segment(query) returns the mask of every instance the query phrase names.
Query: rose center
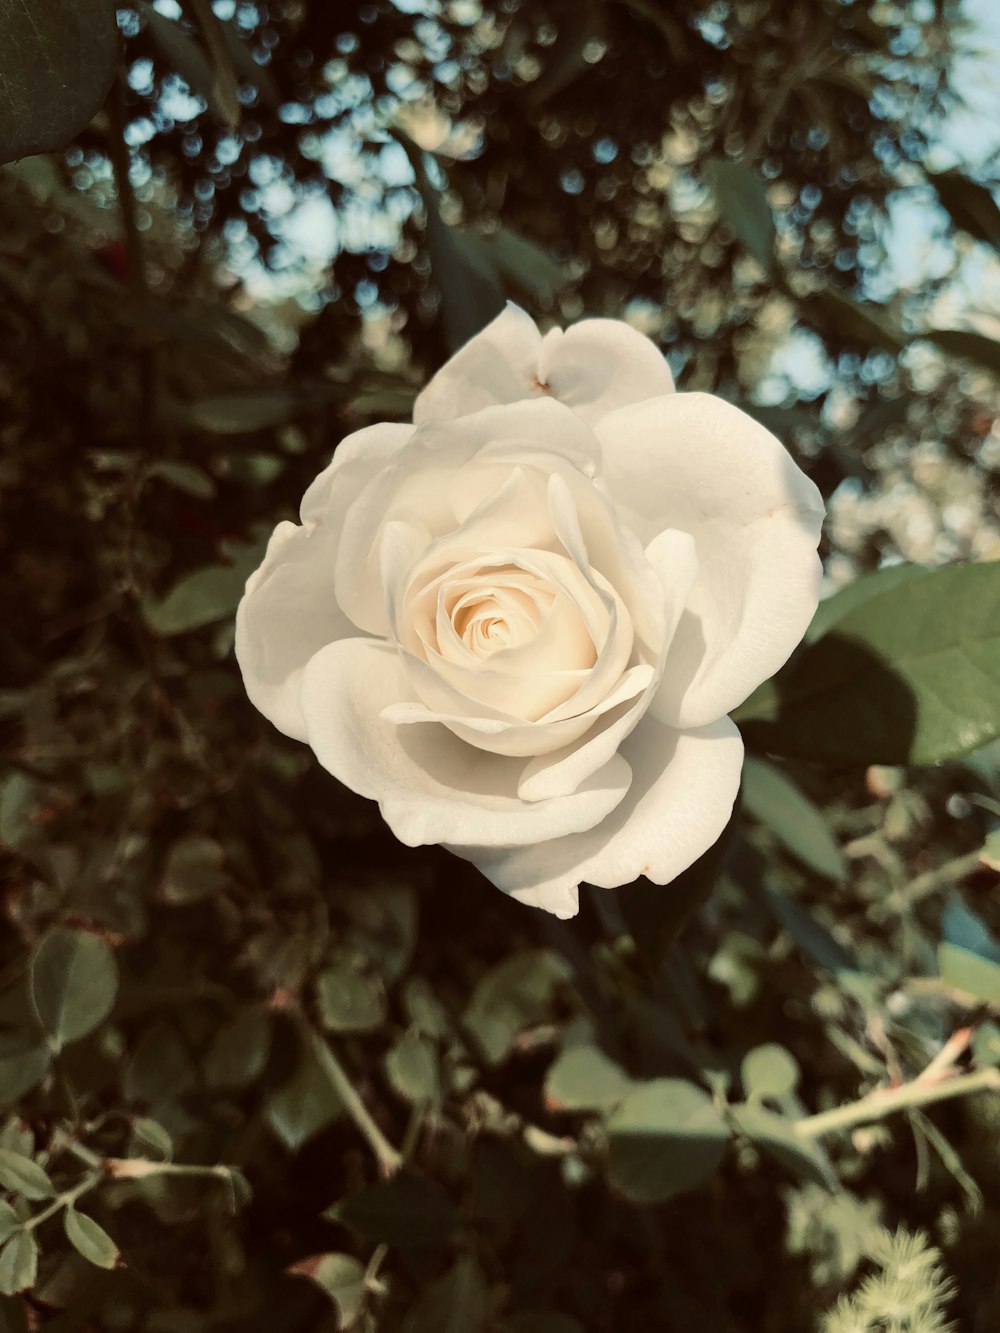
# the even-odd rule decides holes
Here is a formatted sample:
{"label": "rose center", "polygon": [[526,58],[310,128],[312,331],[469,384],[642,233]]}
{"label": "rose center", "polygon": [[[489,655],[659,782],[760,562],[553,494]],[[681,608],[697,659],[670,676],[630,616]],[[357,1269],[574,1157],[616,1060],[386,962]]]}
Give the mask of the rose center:
{"label": "rose center", "polygon": [[551,597],[538,588],[529,592],[520,588],[489,583],[484,586],[468,587],[463,591],[456,589],[453,595],[445,598],[445,610],[456,634],[470,652],[481,658],[490,656],[494,652],[519,647],[535,638],[545,614],[550,610]]}

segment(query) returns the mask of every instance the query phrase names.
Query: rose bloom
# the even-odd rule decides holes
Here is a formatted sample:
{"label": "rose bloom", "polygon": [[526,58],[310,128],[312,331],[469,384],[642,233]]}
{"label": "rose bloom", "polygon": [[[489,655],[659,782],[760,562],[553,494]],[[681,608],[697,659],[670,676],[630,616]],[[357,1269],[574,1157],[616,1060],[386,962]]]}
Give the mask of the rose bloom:
{"label": "rose bloom", "polygon": [[642,876],[666,885],[712,845],[728,822],[740,782],[743,746],[728,713],[783,664],[802,636],[817,606],[820,570],[816,549],[824,510],[820,495],[775,437],[739,409],[707,393],[677,393],[667,364],[652,342],[622,322],[593,318],[543,336],[523,310],[512,305],[441,368],[416,400],[413,424],[377,424],[347,437],[303,497],[300,524],[280,522],[236,614],[236,651],[250,700],[279,730],[311,746],[321,765],[352,790],[376,801],[395,836],[410,846],[440,842],[518,900],[566,918],[577,913],[580,882],[615,888]]}

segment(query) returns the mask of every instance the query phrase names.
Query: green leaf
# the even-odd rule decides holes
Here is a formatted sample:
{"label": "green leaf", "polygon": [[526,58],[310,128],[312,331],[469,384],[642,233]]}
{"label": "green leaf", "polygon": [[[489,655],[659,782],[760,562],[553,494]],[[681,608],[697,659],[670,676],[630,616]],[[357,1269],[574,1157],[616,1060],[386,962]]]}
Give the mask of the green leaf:
{"label": "green leaf", "polygon": [[489,1307],[489,1293],[485,1277],[477,1261],[472,1255],[464,1254],[459,1257],[449,1272],[428,1286],[408,1313],[402,1325],[402,1333],[484,1333]]}
{"label": "green leaf", "polygon": [[978,239],[1000,251],[1000,212],[991,190],[955,169],[939,172],[929,172],[928,176],[938,194],[942,204],[956,225]]}
{"label": "green leaf", "polygon": [[0,29],[3,41],[3,73],[0,79],[0,163],[62,148],[84,129],[103,104],[112,83],[120,46],[113,0],[47,0],[42,6],[31,0],[0,0]]}
{"label": "green leaf", "polygon": [[0,1183],[7,1189],[20,1194],[27,1199],[40,1199],[53,1197],[56,1192],[55,1188],[46,1171],[31,1158],[5,1149],[0,1149]]}
{"label": "green leaf", "polygon": [[932,342],[941,350],[951,356],[971,361],[995,374],[1000,374],[1000,342],[972,330],[949,329],[947,330],[929,330],[919,335]]}
{"label": "green leaf", "polygon": [[729,1112],[736,1126],[757,1147],[801,1178],[834,1189],[839,1183],[825,1152],[819,1144],[796,1134],[791,1122],[759,1105],[748,1104],[729,1107]]}
{"label": "green leaf", "polygon": [[993,963],[1000,964],[1000,946],[981,917],[969,908],[957,894],[953,892],[942,915],[941,930],[943,938],[950,943],[964,948]]}
{"label": "green leaf", "polygon": [[555,260],[540,246],[509,227],[503,226],[493,232],[481,233],[463,232],[467,240],[479,245],[485,260],[501,278],[507,290],[528,300],[531,304],[551,302],[570,280],[565,268]]}
{"label": "green leaf", "polygon": [[255,388],[210,396],[184,404],[179,410],[184,421],[198,429],[221,435],[241,435],[285,425],[343,399],[348,389],[340,385],[303,385],[299,386]]}
{"label": "green leaf", "polygon": [[287,1271],[292,1274],[304,1276],[318,1286],[334,1302],[338,1317],[337,1327],[342,1330],[351,1326],[361,1313],[364,1306],[366,1293],[364,1265],[352,1256],[340,1253],[326,1253],[312,1256],[293,1264]]}
{"label": "green leaf", "polygon": [[772,689],[738,711],[737,718],[749,743],[765,751],[830,763],[929,764],[960,757],[1000,735],[1000,563],[980,563],[933,570],[878,593],[848,611],[826,635],[804,648],[772,682]]}
{"label": "green leaf", "polygon": [[798,1064],[792,1055],[783,1047],[775,1043],[768,1043],[750,1050],[741,1062],[741,1082],[748,1097],[771,1099],[784,1097],[793,1092],[799,1081],[800,1073]]}
{"label": "green leaf", "polygon": [[706,180],[715,198],[724,221],[768,275],[774,275],[778,271],[775,255],[776,233],[773,216],[762,180],[755,170],[746,164],[718,157],[709,160],[705,167]]}
{"label": "green leaf", "polygon": [[689,920],[708,898],[727,862],[739,829],[741,803],[738,797],[727,825],[715,843],[667,886],[657,885],[643,878],[616,891],[615,902],[623,915],[640,957],[652,973],[658,972]]}
{"label": "green leaf", "polygon": [[378,978],[356,972],[344,965],[328,967],[316,979],[317,1004],[321,1021],[326,1030],[341,1032],[358,1032],[371,1031],[380,1027],[385,1018],[386,1004],[384,988]]}
{"label": "green leaf", "polygon": [[783,772],[768,762],[747,755],[743,770],[743,806],[754,818],[767,827],[794,856],[817,874],[834,881],[843,881],[848,875],[845,859],[822,813]]}
{"label": "green leaf", "polygon": [[201,469],[190,464],[168,460],[157,460],[147,469],[147,476],[164,480],[170,485],[186,494],[198,499],[210,499],[216,494],[216,485],[210,476]]}
{"label": "green leaf", "polygon": [[18,1031],[0,1032],[0,1106],[16,1102],[40,1083],[48,1071],[51,1063],[51,1052],[37,1034]]}
{"label": "green leaf", "polygon": [[36,1281],[38,1256],[38,1247],[32,1232],[21,1230],[13,1235],[0,1250],[0,1294],[13,1295],[32,1287]]}
{"label": "green leaf", "polygon": [[764,900],[782,926],[787,930],[798,945],[814,962],[836,974],[858,971],[856,960],[834,937],[824,924],[808,909],[785,894],[768,887]]}
{"label": "green leaf", "polygon": [[39,1020],[57,1048],[86,1036],[106,1018],[114,1005],[118,986],[118,969],[112,950],[99,936],[63,927],[55,927],[46,934],[35,949],[30,965],[30,988],[32,1003]]}
{"label": "green leaf", "polygon": [[148,1157],[151,1153],[165,1161],[171,1160],[173,1153],[173,1145],[171,1137],[167,1130],[155,1120],[149,1117],[137,1117],[131,1123],[131,1156]]}
{"label": "green leaf", "polygon": [[291,1078],[268,1097],[265,1110],[267,1119],[277,1137],[291,1152],[296,1153],[310,1139],[314,1137],[342,1114],[343,1106],[340,1096],[332,1085],[317,1051],[319,1038],[311,1034],[301,1040],[298,1062]]}
{"label": "green leaf", "polygon": [[11,1234],[22,1226],[22,1221],[12,1206],[5,1201],[0,1201],[0,1243],[6,1241]]}
{"label": "green leaf", "polygon": [[1000,1026],[992,1022],[985,1022],[978,1027],[974,1035],[972,1045],[972,1052],[977,1065],[981,1067],[993,1067],[1000,1066]]}
{"label": "green leaf", "polygon": [[66,1207],[63,1217],[65,1234],[71,1245],[82,1257],[95,1266],[106,1269],[111,1269],[115,1267],[119,1257],[119,1250],[111,1238],[96,1221],[87,1215],[79,1212],[73,1207]]}
{"label": "green leaf", "polygon": [[941,978],[949,985],[993,1006],[1000,1007],[1000,965],[962,946],[943,941],[938,945],[938,965]]}
{"label": "green leaf", "polygon": [[242,597],[247,577],[258,567],[263,555],[263,546],[254,546],[242,552],[234,564],[204,567],[185,576],[160,600],[147,596],[142,603],[143,618],[152,630],[166,637],[188,632],[233,616]]}
{"label": "green leaf", "polygon": [[[928,572],[927,566],[905,563],[899,563],[860,577],[825,599],[820,603],[805,635],[805,641],[811,643],[819,639],[849,612],[873,596],[888,592]],[[744,707],[750,706],[752,697]]]}
{"label": "green leaf", "polygon": [[659,1203],[704,1185],[721,1164],[728,1136],[725,1121],[706,1093],[691,1083],[672,1077],[647,1082],[630,1093],[608,1120],[609,1150],[608,1172],[610,1183],[637,1204]]}
{"label": "green leaf", "polygon": [[19,848],[30,842],[33,836],[37,836],[38,828],[32,821],[39,804],[40,784],[32,778],[18,771],[13,771],[0,786],[0,845],[12,848]]}
{"label": "green leaf", "polygon": [[231,880],[224,870],[225,854],[220,844],[213,839],[199,834],[189,834],[177,840],[170,849],[161,886],[161,895],[166,902],[176,905],[186,904],[217,895],[229,887]]}
{"label": "green leaf", "polygon": [[444,1244],[460,1220],[454,1201],[437,1182],[400,1173],[391,1179],[371,1186],[360,1193],[336,1204],[324,1215],[348,1226],[370,1241],[403,1247],[418,1247]]}
{"label": "green leaf", "polygon": [[802,308],[805,317],[825,330],[832,327],[836,333],[847,341],[884,350],[894,355],[899,354],[908,340],[879,306],[869,302],[859,302],[832,288],[827,288],[808,297]]}
{"label": "green leaf", "polygon": [[507,1057],[521,1033],[529,1027],[550,1018],[555,989],[567,979],[567,965],[551,950],[525,950],[507,958],[488,971],[478,982],[462,1020],[475,1038],[488,1062],[496,1065]]}
{"label": "green leaf", "polygon": [[438,1055],[434,1043],[416,1029],[411,1027],[388,1052],[385,1059],[386,1074],[393,1089],[404,1099],[414,1105],[436,1105],[440,1098],[440,1079]]}
{"label": "green leaf", "polygon": [[212,1089],[240,1091],[253,1085],[265,1070],[272,1042],[272,1015],[265,1008],[246,1006],[218,1029],[203,1060],[203,1070],[207,1086]]}
{"label": "green leaf", "polygon": [[455,351],[483,328],[504,309],[505,296],[497,271],[479,236],[445,224],[440,214],[438,192],[429,179],[421,149],[398,128],[392,132],[409,157],[426,214],[425,233],[433,280],[441,295],[441,312],[446,344],[451,352]]}
{"label": "green leaf", "polygon": [[633,1080],[598,1048],[593,1046],[572,1046],[563,1051],[549,1069],[545,1084],[546,1101],[557,1109],[570,1111],[603,1109],[611,1107],[622,1101],[635,1086]]}

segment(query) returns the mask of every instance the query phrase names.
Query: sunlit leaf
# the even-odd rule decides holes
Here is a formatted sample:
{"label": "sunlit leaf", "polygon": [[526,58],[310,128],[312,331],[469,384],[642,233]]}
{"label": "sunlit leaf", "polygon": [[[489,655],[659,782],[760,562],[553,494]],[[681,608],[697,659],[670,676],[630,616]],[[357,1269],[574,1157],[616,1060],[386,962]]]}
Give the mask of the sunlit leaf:
{"label": "sunlit leaf", "polygon": [[924,572],[867,599],[844,614],[827,633],[809,646],[735,714],[748,741],[762,750],[825,762],[929,764],[964,755],[1000,735],[1000,565],[989,563],[956,566]]}

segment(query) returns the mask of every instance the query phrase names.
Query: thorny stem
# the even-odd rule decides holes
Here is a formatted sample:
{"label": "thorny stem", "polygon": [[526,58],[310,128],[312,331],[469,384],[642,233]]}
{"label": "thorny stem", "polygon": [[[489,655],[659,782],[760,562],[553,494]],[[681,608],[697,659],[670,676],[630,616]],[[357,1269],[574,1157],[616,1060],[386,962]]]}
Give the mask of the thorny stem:
{"label": "thorny stem", "polygon": [[990,1089],[1000,1092],[1000,1069],[991,1067],[937,1082],[923,1082],[918,1078],[895,1089],[879,1090],[853,1103],[798,1120],[793,1127],[797,1136],[810,1139],[845,1130],[886,1118],[899,1110],[924,1106],[937,1102]]}

